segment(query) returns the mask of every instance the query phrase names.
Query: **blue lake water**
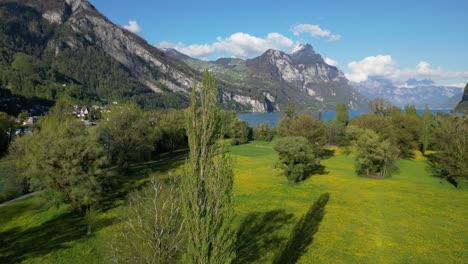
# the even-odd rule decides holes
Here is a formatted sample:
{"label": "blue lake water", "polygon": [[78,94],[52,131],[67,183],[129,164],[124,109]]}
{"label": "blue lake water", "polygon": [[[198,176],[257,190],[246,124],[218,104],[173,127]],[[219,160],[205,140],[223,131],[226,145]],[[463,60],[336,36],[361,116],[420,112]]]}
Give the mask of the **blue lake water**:
{"label": "blue lake water", "polygon": [[[283,114],[276,112],[274,113],[239,113],[238,116],[241,120],[245,121],[251,126],[257,126],[265,122],[269,122],[270,126],[274,127]],[[335,111],[321,112],[321,120],[326,121],[335,119]],[[350,110],[349,115],[350,119],[363,114],[369,113],[369,110]],[[430,111],[435,114],[436,113],[450,113],[451,109],[431,109]],[[423,113],[424,109],[417,110],[420,115]],[[315,117],[319,118],[320,114],[318,113],[314,113]]]}

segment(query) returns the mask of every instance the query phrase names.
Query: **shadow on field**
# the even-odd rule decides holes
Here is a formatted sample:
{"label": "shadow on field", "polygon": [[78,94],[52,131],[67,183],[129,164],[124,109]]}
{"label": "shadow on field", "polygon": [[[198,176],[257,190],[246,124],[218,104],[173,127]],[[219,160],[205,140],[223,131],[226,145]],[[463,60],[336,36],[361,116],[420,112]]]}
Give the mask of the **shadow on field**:
{"label": "shadow on field", "polygon": [[330,197],[330,193],[324,193],[319,198],[309,209],[307,213],[299,220],[292,231],[290,236],[284,247],[282,249],[275,257],[273,264],[283,264],[296,263],[299,259],[306,251],[307,247],[312,244],[315,233],[318,231],[320,224],[325,214],[325,207],[328,202]]}
{"label": "shadow on field", "polygon": [[293,217],[293,214],[288,214],[285,210],[281,210],[276,210],[265,212],[255,212],[251,213],[244,218],[237,233],[236,252],[236,258],[234,263],[250,263],[256,261],[269,252],[275,251],[287,238],[277,233],[282,229],[284,225],[290,222]]}
{"label": "shadow on field", "polygon": [[[87,224],[83,217],[69,213],[58,216],[46,222],[41,225],[24,230],[18,228],[14,228],[0,233],[0,263],[18,263],[26,259],[45,255],[53,251],[67,247],[66,243],[87,237]],[[97,231],[113,223],[114,219],[100,219],[94,225],[93,231]]]}
{"label": "shadow on field", "polygon": [[320,156],[321,160],[325,160],[333,157],[335,153],[335,150],[333,149],[324,149],[322,150],[321,151],[321,152],[319,156]]}

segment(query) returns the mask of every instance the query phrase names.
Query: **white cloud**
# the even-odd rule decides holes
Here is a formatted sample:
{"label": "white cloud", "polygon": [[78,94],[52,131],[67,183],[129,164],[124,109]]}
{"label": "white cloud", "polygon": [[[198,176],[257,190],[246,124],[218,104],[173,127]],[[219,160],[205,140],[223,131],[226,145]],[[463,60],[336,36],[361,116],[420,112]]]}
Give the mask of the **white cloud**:
{"label": "white cloud", "polygon": [[357,82],[366,81],[369,76],[386,76],[390,75],[395,72],[396,67],[395,66],[391,56],[389,55],[379,55],[375,56],[371,56],[367,57],[360,61],[354,61],[348,64],[348,67],[351,71],[351,73],[347,73],[346,76],[350,81]]}
{"label": "white cloud", "polygon": [[269,49],[280,49],[285,47],[289,47],[293,44],[292,40],[279,33],[274,32],[269,34],[264,38],[257,37],[243,32],[239,32],[233,34],[226,38],[218,37],[216,41],[210,44],[192,44],[187,46],[183,43],[172,43],[165,41],[160,42],[158,46],[162,48],[173,48],[189,56],[197,58],[204,58],[209,57],[217,53],[224,53],[222,54],[240,58],[248,58],[263,52]]}
{"label": "white cloud", "polygon": [[142,30],[138,24],[137,21],[133,20],[130,20],[128,24],[129,25],[123,25],[123,28],[127,29],[127,30],[136,34],[139,34]]}
{"label": "white cloud", "polygon": [[299,24],[294,26],[291,30],[295,36],[298,36],[303,33],[309,33],[312,37],[325,39],[329,41],[336,41],[341,39],[341,36],[336,34],[332,34],[329,30],[323,29],[318,25],[308,24]]}
{"label": "white cloud", "polygon": [[384,77],[396,81],[404,81],[410,78],[425,79],[431,79],[435,81],[468,79],[468,72],[452,71],[443,70],[441,67],[433,68],[428,62],[424,61],[419,62],[414,68],[399,68],[398,66],[390,55],[377,55],[375,56],[370,56],[365,58],[360,61],[354,61],[348,64],[348,66],[350,73],[345,74],[350,81],[357,82],[365,81],[372,76]]}
{"label": "white cloud", "polygon": [[333,66],[338,67],[339,65],[339,63],[337,61],[327,57],[325,57],[324,60],[327,64]]}

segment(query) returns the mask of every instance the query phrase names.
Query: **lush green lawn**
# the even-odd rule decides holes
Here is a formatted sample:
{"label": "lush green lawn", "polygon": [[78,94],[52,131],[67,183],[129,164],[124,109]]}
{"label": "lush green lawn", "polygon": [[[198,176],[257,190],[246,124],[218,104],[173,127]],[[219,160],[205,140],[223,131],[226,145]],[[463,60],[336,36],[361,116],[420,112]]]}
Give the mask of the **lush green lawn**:
{"label": "lush green lawn", "polygon": [[[424,159],[419,155],[412,161],[399,161],[400,173],[389,179],[366,179],[354,175],[352,157],[344,155],[335,149],[335,155],[321,162],[326,166],[327,174],[312,176],[302,183],[294,185],[289,184],[279,170],[274,169],[276,156],[269,143],[253,142],[249,144],[234,147],[230,150],[235,159],[235,190],[238,215],[236,222],[238,229],[238,263],[254,262],[270,263],[275,259],[280,262],[281,254],[298,258],[300,263],[460,263],[468,261],[468,193],[430,176],[426,170]],[[170,169],[179,168],[183,160],[168,160],[134,166],[126,176],[119,176],[120,187],[105,197],[103,205],[98,214],[93,235],[86,236],[86,225],[83,219],[67,213],[66,206],[47,209],[42,207],[38,196],[0,208],[0,263],[23,261],[27,263],[99,263],[104,261],[107,242],[112,238],[114,228],[119,224],[118,217],[127,191],[144,183],[149,171],[155,171],[164,177]],[[302,222],[298,221],[315,202],[312,212]],[[286,243],[293,246],[283,248]]]}
{"label": "lush green lawn", "polygon": [[[233,148],[231,152],[237,156],[236,177],[236,191],[240,215],[259,214],[267,215],[272,212],[278,212],[276,217],[266,217],[258,221],[258,227],[265,226],[281,227],[281,230],[268,231],[256,237],[252,234],[252,239],[260,245],[273,237],[274,245],[264,246],[265,251],[251,258],[266,263],[270,262],[281,243],[290,238],[286,230],[291,231],[298,218],[322,195],[328,193],[330,198],[325,206],[325,214],[305,253],[301,252],[299,263],[460,263],[468,261],[468,193],[430,176],[426,168],[423,157],[418,156],[413,160],[404,160],[399,162],[400,173],[389,179],[369,179],[356,176],[353,170],[353,159],[336,150],[334,156],[322,162],[326,167],[328,173],[324,175],[316,175],[297,185],[288,184],[280,171],[273,169],[275,154],[263,144],[255,142],[250,144]],[[292,219],[289,214],[295,214]]]}

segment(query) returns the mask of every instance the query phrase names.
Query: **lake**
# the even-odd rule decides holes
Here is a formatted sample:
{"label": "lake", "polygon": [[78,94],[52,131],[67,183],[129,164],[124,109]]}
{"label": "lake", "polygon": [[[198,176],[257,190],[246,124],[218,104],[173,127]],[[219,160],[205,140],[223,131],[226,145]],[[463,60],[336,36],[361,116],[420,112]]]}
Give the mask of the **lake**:
{"label": "lake", "polygon": [[[270,126],[274,127],[281,117],[282,114],[278,112],[272,113],[239,113],[238,116],[241,120],[245,121],[251,126],[257,126],[265,122],[269,122]],[[335,119],[335,111],[327,111],[321,113],[321,119],[324,121],[332,120]],[[369,113],[369,110],[350,110],[349,115],[350,119],[363,114]],[[431,112],[435,114],[438,113],[450,113],[451,109],[430,109]],[[418,109],[418,113],[422,116],[424,109]],[[319,117],[319,113],[314,113],[314,116]]]}

